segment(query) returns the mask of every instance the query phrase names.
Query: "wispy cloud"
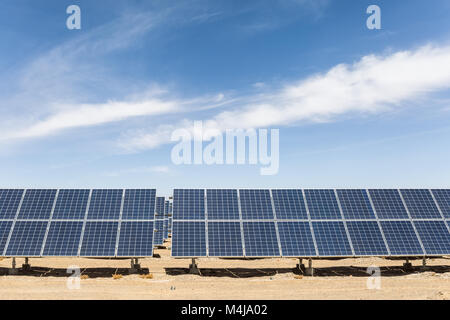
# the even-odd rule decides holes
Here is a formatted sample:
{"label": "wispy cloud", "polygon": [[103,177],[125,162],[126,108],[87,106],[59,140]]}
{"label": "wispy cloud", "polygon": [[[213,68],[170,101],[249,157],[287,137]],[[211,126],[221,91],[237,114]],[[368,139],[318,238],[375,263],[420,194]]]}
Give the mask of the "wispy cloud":
{"label": "wispy cloud", "polygon": [[[344,64],[337,65],[324,74],[318,74],[288,85],[277,91],[246,98],[251,102],[240,108],[222,112],[211,118],[204,119],[204,127],[222,130],[240,128],[253,128],[291,125],[306,122],[320,122],[331,121],[342,115],[373,114],[395,108],[405,107],[407,103],[413,103],[418,99],[425,99],[432,93],[450,88],[450,46],[425,46],[414,50],[397,52],[385,55],[369,55],[350,65]],[[119,145],[124,149],[137,151],[155,147],[170,142],[170,129],[175,128],[191,128],[190,121],[184,120],[177,125],[163,126],[149,132],[143,130],[120,141]]]}

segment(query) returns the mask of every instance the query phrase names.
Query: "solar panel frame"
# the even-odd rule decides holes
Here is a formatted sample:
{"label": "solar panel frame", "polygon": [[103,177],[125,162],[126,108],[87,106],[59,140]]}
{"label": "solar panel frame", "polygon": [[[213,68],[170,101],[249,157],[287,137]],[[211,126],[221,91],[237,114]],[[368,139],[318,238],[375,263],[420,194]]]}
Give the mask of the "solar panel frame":
{"label": "solar panel frame", "polygon": [[415,228],[412,221],[404,220],[381,220],[380,222],[382,231],[385,236],[390,252],[391,256],[421,256],[425,255],[422,243],[417,235]]}
{"label": "solar panel frame", "polygon": [[173,197],[173,220],[205,220],[206,216],[205,214],[206,210],[205,199],[205,189],[175,189]]}
{"label": "solar panel frame", "polygon": [[206,221],[177,221],[173,220],[173,231],[171,257],[179,258],[207,257]]}
{"label": "solar panel frame", "polygon": [[275,216],[273,206],[270,190],[262,189],[239,189],[239,193],[241,214],[243,220],[274,220]]}
{"label": "solar panel frame", "polygon": [[379,225],[377,221],[365,220],[360,220],[350,221],[346,221],[348,231],[355,254],[355,256],[369,256],[373,257],[380,256],[388,256],[389,252],[383,235]]}
{"label": "solar panel frame", "polygon": [[444,221],[428,220],[429,221],[424,220],[420,221],[416,220],[413,223],[423,245],[425,252],[426,256],[433,256],[450,255],[450,233],[448,227]]}
{"label": "solar panel frame", "polygon": [[279,240],[278,241],[276,226],[275,222],[265,221],[258,221],[254,222],[244,221],[243,223],[244,235],[245,249],[245,253],[246,257],[279,257],[281,256]]}
{"label": "solar panel frame", "polygon": [[206,189],[207,208],[208,218],[210,220],[233,220],[240,219],[239,208],[239,198],[237,189]]}
{"label": "solar panel frame", "polygon": [[348,235],[346,228],[343,221],[313,221],[312,224],[317,245],[318,253],[321,257],[353,257],[354,255],[351,244],[351,240]]}
{"label": "solar panel frame", "polygon": [[409,215],[399,192],[399,190],[395,189],[369,189],[368,194],[373,204],[375,212],[379,219],[391,219],[395,220],[400,219],[409,219]]}
{"label": "solar panel frame", "polygon": [[57,196],[54,211],[53,209],[52,219],[63,220],[84,220],[88,206],[88,202],[89,198],[90,190],[86,189],[60,189]]}
{"label": "solar panel frame", "polygon": [[119,223],[118,221],[87,221],[85,227],[84,233],[81,245],[80,256],[83,257],[114,257],[116,252],[117,234]]}
{"label": "solar panel frame", "polygon": [[5,255],[5,251],[9,236],[12,230],[13,222],[14,221],[6,220],[0,220],[0,255],[3,256]]}
{"label": "solar panel frame", "polygon": [[276,224],[279,231],[281,251],[281,257],[315,257],[318,255],[315,243],[315,240],[311,230],[310,222],[301,221],[281,222],[280,221]]}
{"label": "solar panel frame", "polygon": [[57,192],[59,190],[53,189],[28,189],[25,193],[22,202],[17,219],[24,220],[49,220],[56,198]]}
{"label": "solar panel frame", "polygon": [[339,204],[342,210],[343,215],[345,219],[376,219],[375,214],[366,191],[362,189],[336,189]]}
{"label": "solar panel frame", "polygon": [[285,220],[308,220],[308,215],[303,195],[302,189],[274,189],[271,190],[276,218],[279,220],[287,219]]}
{"label": "solar panel frame", "polygon": [[446,219],[450,219],[450,189],[432,189],[431,192],[435,201],[437,204],[440,211],[444,217]]}
{"label": "solar panel frame", "polygon": [[40,257],[43,244],[48,225],[48,221],[40,220],[39,221],[33,220],[23,220],[19,221],[16,221],[13,227],[8,244],[7,244],[5,256],[12,257]]}
{"label": "solar panel frame", "polygon": [[215,222],[208,221],[208,257],[220,257],[225,258],[240,257],[244,257],[244,252],[242,243],[241,226],[240,222],[233,221],[229,221]]}
{"label": "solar panel frame", "polygon": [[119,236],[116,257],[131,257],[135,258],[142,257],[149,257],[153,256],[153,245],[154,221],[122,221]]}
{"label": "solar panel frame", "polygon": [[422,189],[401,189],[400,192],[401,196],[404,201],[408,213],[412,219],[441,219],[442,217],[436,204],[434,201],[430,190]]}
{"label": "solar panel frame", "polygon": [[126,189],[125,192],[121,220],[153,220],[155,216],[156,206],[156,189]]}
{"label": "solar panel frame", "polygon": [[15,218],[25,189],[0,189],[0,220],[11,220]]}
{"label": "solar panel frame", "polygon": [[158,219],[154,221],[154,230],[153,241],[153,245],[163,245],[164,243],[164,220]]}
{"label": "solar panel frame", "polygon": [[83,225],[83,221],[66,221],[51,221],[48,233],[44,242],[42,254],[40,255],[49,257],[54,256],[68,256],[66,257],[78,256],[78,252],[80,244],[82,234]]}
{"label": "solar panel frame", "polygon": [[305,189],[304,193],[310,216],[311,220],[341,220],[342,216],[341,212],[339,208],[338,200],[335,193],[334,189]]}
{"label": "solar panel frame", "polygon": [[87,220],[119,220],[121,212],[123,199],[123,189],[93,189],[92,191],[87,218]]}

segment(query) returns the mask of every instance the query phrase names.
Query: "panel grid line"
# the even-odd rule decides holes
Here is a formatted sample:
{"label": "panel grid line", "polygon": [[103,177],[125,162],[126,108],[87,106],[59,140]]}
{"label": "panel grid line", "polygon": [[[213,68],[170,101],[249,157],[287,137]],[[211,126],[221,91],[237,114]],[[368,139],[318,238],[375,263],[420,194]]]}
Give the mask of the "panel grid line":
{"label": "panel grid line", "polygon": [[278,226],[277,213],[276,215],[274,201],[273,197],[272,190],[269,190],[271,203],[273,213],[274,217],[275,231],[277,239],[279,250],[280,256],[283,256],[282,248],[281,243]]}
{"label": "panel grid line", "polygon": [[205,240],[206,252],[206,256],[209,256],[209,243],[208,224],[208,218],[207,193],[207,189],[204,189],[204,202],[205,220]]}
{"label": "panel grid line", "polygon": [[52,219],[55,209],[60,190],[58,189],[56,192],[53,205],[51,211],[50,216],[48,220],[48,224],[46,230],[40,253],[40,256],[43,256],[45,246],[48,235],[50,228],[52,220]]}
{"label": "panel grid line", "polygon": [[243,251],[243,255],[245,258],[246,254],[245,244],[244,233],[243,220],[241,206],[240,195],[240,191],[239,189],[237,190],[238,204],[239,215],[240,221],[239,219],[240,225],[241,235],[241,239]]}
{"label": "panel grid line", "polygon": [[116,238],[115,251],[115,255],[117,258],[118,252],[120,236],[120,233],[122,221],[123,209],[124,209],[125,195],[126,190],[124,188],[122,191],[122,199],[121,203],[119,216],[118,227]]}
{"label": "panel grid line", "polygon": [[85,230],[88,216],[90,205],[91,200],[93,191],[94,190],[90,189],[87,203],[86,210],[83,222],[82,230],[79,243],[77,256],[80,256],[81,254],[81,250],[84,237]]}
{"label": "panel grid line", "polygon": [[306,211],[308,219],[308,221],[314,245],[316,254],[316,256],[319,256],[318,248],[317,243],[315,236],[310,214],[309,209],[308,203],[307,203],[305,194],[304,189],[302,189],[302,193]]}

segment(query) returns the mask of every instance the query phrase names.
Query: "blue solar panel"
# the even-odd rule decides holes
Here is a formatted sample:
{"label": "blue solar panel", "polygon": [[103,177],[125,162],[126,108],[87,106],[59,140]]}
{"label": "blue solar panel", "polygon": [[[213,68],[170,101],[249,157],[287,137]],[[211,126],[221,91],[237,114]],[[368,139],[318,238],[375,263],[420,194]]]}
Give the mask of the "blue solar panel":
{"label": "blue solar panel", "polygon": [[156,189],[130,189],[125,191],[125,196],[122,217],[123,220],[154,220],[155,211]]}
{"label": "blue solar panel", "polygon": [[369,192],[376,211],[379,219],[409,219],[408,214],[402,201],[398,190],[392,189],[370,189]]}
{"label": "blue solar panel", "polygon": [[436,206],[429,190],[421,189],[414,189],[416,190],[409,189],[401,190],[401,192],[411,216],[414,219],[440,218],[441,218],[440,214]]}
{"label": "blue solar panel", "polygon": [[239,190],[240,196],[241,210],[243,219],[274,219],[274,215],[271,201],[270,192],[269,190],[248,190]]}
{"label": "blue solar panel", "polygon": [[82,232],[83,222],[81,221],[77,222],[67,221],[52,221],[50,227],[45,244],[43,256],[77,256]]}
{"label": "blue solar panel", "polygon": [[140,222],[129,222],[122,222],[121,224],[119,241],[118,250],[118,256],[125,257],[134,257],[153,256],[153,222],[144,221]]}
{"label": "blue solar panel", "polygon": [[12,224],[12,221],[0,221],[0,255],[3,255],[4,250],[7,240],[8,239]]}
{"label": "blue solar panel", "polygon": [[432,190],[432,192],[442,212],[445,217],[450,219],[450,190],[448,189],[441,189],[437,190]]}
{"label": "blue solar panel", "polygon": [[89,190],[60,190],[58,196],[56,203],[55,209],[52,218],[55,219],[62,219],[83,220],[85,216],[90,192]]}
{"label": "blue solar panel", "polygon": [[208,222],[208,234],[209,252],[209,256],[222,257],[238,257],[243,256],[243,251],[240,224],[239,222]]}
{"label": "blue solar panel", "polygon": [[283,256],[301,257],[309,257],[316,256],[314,241],[311,233],[310,226],[308,222],[278,222],[278,229],[280,238],[282,253]]}
{"label": "blue solar panel", "polygon": [[165,218],[163,221],[163,237],[164,239],[168,239],[168,218]]}
{"label": "blue solar panel", "polygon": [[450,255],[450,233],[443,221],[414,221],[414,224],[427,254],[430,255]]}
{"label": "blue solar panel", "polygon": [[6,256],[23,256],[27,257],[36,256],[40,256],[40,254],[48,223],[44,221],[17,221],[14,227],[12,235],[6,251]]}
{"label": "blue solar panel", "polygon": [[164,220],[155,220],[154,227],[153,244],[156,245],[163,245],[164,243]]}
{"label": "blue solar panel", "polygon": [[238,200],[237,190],[225,190],[211,189],[207,191],[207,205],[208,219],[211,220],[217,219],[220,220],[225,220],[240,219],[239,213]]}
{"label": "blue solar panel", "polygon": [[14,219],[16,215],[22,196],[24,190],[10,189],[2,189],[0,192],[0,219]]}
{"label": "blue solar panel", "polygon": [[361,256],[369,256],[378,255],[382,256],[389,255],[377,222],[375,221],[347,221],[347,226],[354,250],[356,255]]}
{"label": "blue solar panel", "polygon": [[205,208],[204,189],[174,189],[173,212],[173,219],[178,220],[186,219],[189,220],[200,220],[205,219]]}
{"label": "blue solar panel", "polygon": [[85,228],[80,255],[86,257],[100,257],[115,256],[115,247],[117,235],[118,227],[118,222],[87,222]]}
{"label": "blue solar panel", "polygon": [[206,256],[206,237],[205,222],[184,222],[174,221],[173,225],[172,252],[172,257],[202,257]]}
{"label": "blue solar panel", "polygon": [[54,202],[57,190],[27,190],[22,204],[18,218],[21,219],[49,219]]}
{"label": "blue solar panel", "polygon": [[421,247],[418,239],[415,233],[412,225],[410,221],[381,221],[381,226],[390,250],[391,255],[422,255],[423,251]]}
{"label": "blue solar panel", "polygon": [[300,190],[272,190],[272,193],[274,204],[277,219],[303,219],[307,220],[308,218],[303,196],[302,191]]}
{"label": "blue solar panel", "polygon": [[94,191],[93,189],[87,218],[94,220],[98,219],[103,220],[107,219],[114,220],[119,219],[122,200],[123,190],[119,190],[117,189],[113,190],[105,189],[99,189]]}
{"label": "blue solar panel", "polygon": [[157,197],[156,200],[156,206],[155,213],[156,211],[155,219],[163,219],[164,215],[165,205],[165,197]]}
{"label": "blue solar panel", "polygon": [[325,219],[342,219],[342,218],[334,191],[335,190],[316,190],[305,190],[305,195],[311,219],[318,219],[316,220]]}
{"label": "blue solar panel", "polygon": [[276,233],[275,222],[244,222],[243,225],[244,233],[244,237],[246,256],[253,257],[280,256],[279,248]]}
{"label": "blue solar panel", "polygon": [[313,222],[313,228],[316,241],[319,253],[319,255],[324,256],[352,256],[352,252],[351,247],[349,243],[343,222]]}
{"label": "blue solar panel", "polygon": [[370,201],[365,190],[360,190],[350,189],[348,190],[337,190],[338,197],[340,202],[344,217],[347,219],[376,219]]}

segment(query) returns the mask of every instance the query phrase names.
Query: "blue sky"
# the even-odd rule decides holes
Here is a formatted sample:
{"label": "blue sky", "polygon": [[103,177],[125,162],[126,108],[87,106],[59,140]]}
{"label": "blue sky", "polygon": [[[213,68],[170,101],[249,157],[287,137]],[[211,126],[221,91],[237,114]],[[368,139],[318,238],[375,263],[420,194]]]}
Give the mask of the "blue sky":
{"label": "blue sky", "polygon": [[[149,1],[3,0],[0,5],[0,177],[1,187],[156,187],[164,196],[177,187],[450,187],[450,3],[446,0],[417,1],[297,0],[248,1]],[[171,160],[171,131],[189,126],[197,119],[219,130],[242,128],[275,128],[280,130],[280,167],[277,175],[261,176],[258,165],[200,165],[174,165]],[[66,8],[73,3],[79,5],[82,13],[82,30],[66,29]],[[368,30],[366,9],[371,3],[380,6],[382,13],[382,30]]]}

